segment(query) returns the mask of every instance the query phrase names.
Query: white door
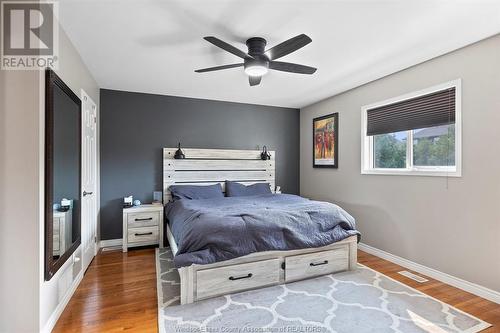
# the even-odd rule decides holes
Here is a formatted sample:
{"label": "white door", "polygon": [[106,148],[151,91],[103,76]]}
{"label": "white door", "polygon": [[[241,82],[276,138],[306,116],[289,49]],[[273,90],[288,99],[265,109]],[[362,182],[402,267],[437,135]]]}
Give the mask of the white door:
{"label": "white door", "polygon": [[82,89],[81,93],[82,101],[82,192],[81,218],[83,259],[83,270],[85,271],[97,252],[97,216],[98,212],[97,201],[97,147],[96,143],[97,131],[97,109],[96,104]]}

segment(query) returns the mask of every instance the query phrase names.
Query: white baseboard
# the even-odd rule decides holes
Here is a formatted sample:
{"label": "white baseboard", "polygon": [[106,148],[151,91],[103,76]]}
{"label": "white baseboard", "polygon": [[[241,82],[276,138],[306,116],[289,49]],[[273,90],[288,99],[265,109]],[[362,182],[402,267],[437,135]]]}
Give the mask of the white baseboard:
{"label": "white baseboard", "polygon": [[358,248],[363,251],[389,261],[414,271],[463,290],[491,301],[500,304],[500,292],[488,288],[450,275],[414,262],[362,243],[358,243]]}
{"label": "white baseboard", "polygon": [[121,239],[111,239],[107,240],[101,240],[99,244],[99,247],[102,248],[107,247],[111,247],[122,246],[123,240]]}
{"label": "white baseboard", "polygon": [[41,333],[48,333],[52,332],[52,331],[71,298],[79,285],[84,276],[84,272],[80,271],[76,278],[73,282],[71,287],[66,294],[62,300],[57,306],[47,321],[44,327],[42,328]]}

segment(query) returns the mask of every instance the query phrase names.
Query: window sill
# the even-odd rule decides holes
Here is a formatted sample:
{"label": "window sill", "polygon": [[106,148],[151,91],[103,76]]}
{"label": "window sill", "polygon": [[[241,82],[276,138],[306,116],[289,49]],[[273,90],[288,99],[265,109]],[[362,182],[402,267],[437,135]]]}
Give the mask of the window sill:
{"label": "window sill", "polygon": [[436,169],[431,170],[415,169],[411,170],[405,169],[400,170],[382,169],[365,169],[361,171],[361,175],[393,175],[416,176],[420,176],[443,177],[458,177],[456,178],[462,177],[461,172],[457,170],[434,170]]}

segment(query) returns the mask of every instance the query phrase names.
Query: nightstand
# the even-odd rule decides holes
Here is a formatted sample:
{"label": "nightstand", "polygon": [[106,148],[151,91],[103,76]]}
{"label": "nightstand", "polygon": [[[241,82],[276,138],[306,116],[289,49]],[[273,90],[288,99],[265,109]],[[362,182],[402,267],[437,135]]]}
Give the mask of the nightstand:
{"label": "nightstand", "polygon": [[159,204],[143,204],[143,205],[127,208],[123,208],[123,252],[127,252],[129,247],[134,247],[159,244],[160,249],[163,247],[163,205]]}
{"label": "nightstand", "polygon": [[67,212],[62,212],[54,210],[53,215],[53,256],[62,256],[66,251],[72,244],[72,211],[70,208]]}

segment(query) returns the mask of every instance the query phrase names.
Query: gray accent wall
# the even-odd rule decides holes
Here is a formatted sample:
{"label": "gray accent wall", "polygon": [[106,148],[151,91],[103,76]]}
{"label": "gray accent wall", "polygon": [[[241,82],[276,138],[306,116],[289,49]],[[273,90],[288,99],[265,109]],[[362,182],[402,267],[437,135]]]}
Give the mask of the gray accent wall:
{"label": "gray accent wall", "polygon": [[299,110],[295,109],[207,100],[100,89],[100,132],[101,210],[100,214],[101,228],[101,240],[122,238],[122,201],[124,196],[131,195],[145,203],[151,202],[153,191],[162,191],[162,147],[175,147],[180,140],[183,147],[191,148],[252,149],[260,149],[264,144],[271,150],[276,150],[276,184],[281,186],[285,193],[299,194]]}
{"label": "gray accent wall", "polygon": [[[317,103],[301,110],[301,147],[300,188],[303,196],[339,203],[357,219],[357,224],[362,234],[362,242],[379,249],[440,271],[500,292],[500,157],[498,146],[500,139],[500,69],[499,65],[500,45],[500,35],[493,37]],[[361,175],[361,106],[366,105],[449,81],[462,78],[463,169],[461,178],[381,175]],[[312,169],[312,118],[339,111],[339,169]]]}
{"label": "gray accent wall", "polygon": [[54,93],[53,148],[53,199],[52,203],[60,203],[63,198],[73,200],[77,205],[80,195],[79,183],[80,161],[78,152],[81,139],[80,133],[78,129],[79,125],[80,112],[77,104],[57,86],[54,86]]}

